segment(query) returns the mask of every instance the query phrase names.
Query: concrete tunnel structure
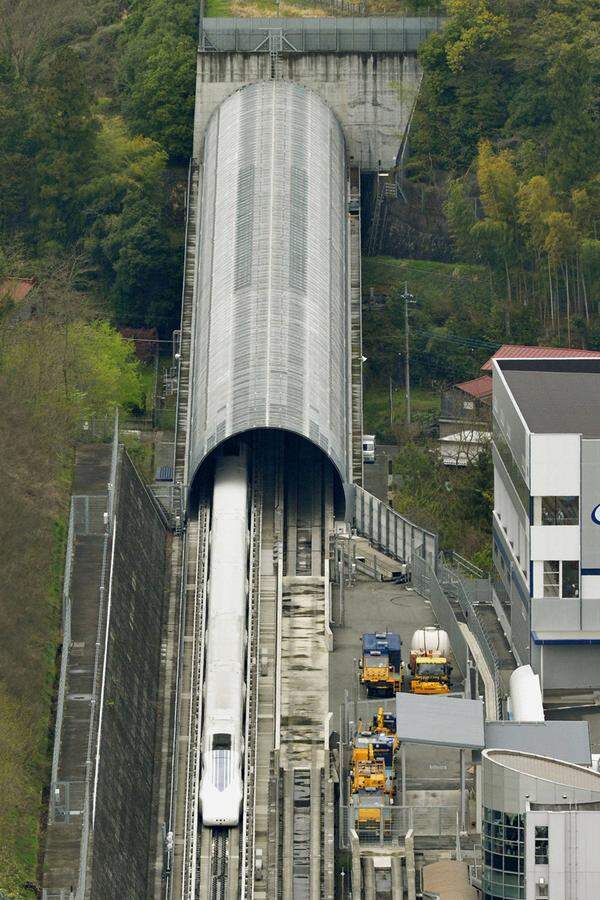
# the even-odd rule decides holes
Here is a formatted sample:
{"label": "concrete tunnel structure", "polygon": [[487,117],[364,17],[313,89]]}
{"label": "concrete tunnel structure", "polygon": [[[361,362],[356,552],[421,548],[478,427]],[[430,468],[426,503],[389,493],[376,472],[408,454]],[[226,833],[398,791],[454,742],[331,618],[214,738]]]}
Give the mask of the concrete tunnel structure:
{"label": "concrete tunnel structure", "polygon": [[225,99],[214,112],[206,128],[200,194],[200,232],[192,340],[193,356],[190,389],[191,404],[188,479],[191,486],[212,452],[228,438],[261,429],[275,429],[295,434],[319,447],[335,468],[338,499],[342,486],[351,480],[350,369],[347,179],[346,146],[341,126],[325,102],[313,91],[292,82],[270,80],[243,87]]}

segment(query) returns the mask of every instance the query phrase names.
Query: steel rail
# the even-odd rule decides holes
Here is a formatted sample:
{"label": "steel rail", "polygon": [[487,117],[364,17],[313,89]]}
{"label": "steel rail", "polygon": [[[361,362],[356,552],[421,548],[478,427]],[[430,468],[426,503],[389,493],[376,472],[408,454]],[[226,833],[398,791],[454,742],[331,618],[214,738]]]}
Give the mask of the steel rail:
{"label": "steel rail", "polygon": [[196,900],[198,849],[200,769],[201,764],[202,715],[206,613],[206,596],[208,573],[208,545],[210,529],[209,503],[205,499],[198,509],[196,554],[191,573],[189,566],[185,576],[193,575],[194,588],[190,701],[188,729],[188,745],[186,781],[183,871],[182,876],[182,900]]}
{"label": "steel rail", "polygon": [[255,455],[253,465],[248,604],[248,631],[246,681],[246,711],[244,752],[244,795],[242,819],[240,881],[240,898],[249,898],[253,896],[254,870],[255,821],[255,786],[257,739],[258,693],[258,664],[260,636],[259,632],[260,614],[260,567],[262,532],[263,474],[260,467],[261,462]]}

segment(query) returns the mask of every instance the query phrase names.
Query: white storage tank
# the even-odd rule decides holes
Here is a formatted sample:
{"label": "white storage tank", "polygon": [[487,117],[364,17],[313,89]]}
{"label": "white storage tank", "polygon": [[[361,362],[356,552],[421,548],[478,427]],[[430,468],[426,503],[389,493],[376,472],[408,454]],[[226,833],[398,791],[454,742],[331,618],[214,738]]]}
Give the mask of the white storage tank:
{"label": "white storage tank", "polygon": [[539,676],[534,673],[530,665],[524,665],[514,670],[511,675],[509,688],[510,698],[510,716],[512,720],[523,722],[541,722],[545,720]]}
{"label": "white storage tank", "polygon": [[430,652],[439,656],[447,658],[450,650],[450,646],[448,634],[437,626],[426,626],[414,632],[411,643],[411,652]]}

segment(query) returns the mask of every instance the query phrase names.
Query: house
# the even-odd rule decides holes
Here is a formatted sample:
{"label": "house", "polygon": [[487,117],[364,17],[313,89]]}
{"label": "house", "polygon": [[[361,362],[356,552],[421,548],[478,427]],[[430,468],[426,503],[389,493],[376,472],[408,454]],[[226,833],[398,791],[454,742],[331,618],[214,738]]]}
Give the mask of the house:
{"label": "house", "polygon": [[444,465],[463,467],[473,463],[482,451],[491,442],[491,432],[469,429],[439,438],[440,451]]}
{"label": "house", "polygon": [[9,313],[15,320],[25,320],[35,313],[36,279],[32,278],[4,277],[0,281],[0,318]]}
{"label": "house", "polygon": [[441,403],[441,411],[439,421],[439,433],[440,439],[467,430],[479,430],[479,426],[483,426],[482,430],[486,430],[491,420],[492,376],[487,374],[455,385],[442,394]]}

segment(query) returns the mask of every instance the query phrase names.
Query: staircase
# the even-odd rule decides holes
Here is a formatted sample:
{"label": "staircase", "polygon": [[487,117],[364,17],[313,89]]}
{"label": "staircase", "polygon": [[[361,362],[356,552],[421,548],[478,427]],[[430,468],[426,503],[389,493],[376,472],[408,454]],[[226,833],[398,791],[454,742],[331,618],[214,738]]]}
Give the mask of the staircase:
{"label": "staircase", "polygon": [[188,435],[190,382],[191,351],[194,294],[197,263],[196,256],[198,225],[199,166],[193,159],[190,164],[188,183],[184,265],[184,274],[180,331],[177,389],[177,408],[175,432],[174,471],[175,491],[179,493],[179,509],[183,513],[187,473],[186,468],[186,451]]}

